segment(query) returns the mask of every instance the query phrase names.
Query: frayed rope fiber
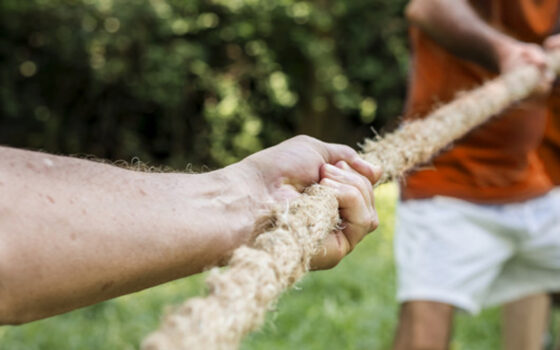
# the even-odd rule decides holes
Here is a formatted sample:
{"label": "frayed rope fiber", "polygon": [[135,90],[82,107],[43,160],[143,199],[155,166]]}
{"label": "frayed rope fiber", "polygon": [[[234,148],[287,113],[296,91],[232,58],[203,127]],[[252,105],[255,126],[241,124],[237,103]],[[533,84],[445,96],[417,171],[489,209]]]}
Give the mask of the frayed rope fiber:
{"label": "frayed rope fiber", "polygon": [[[142,350],[222,350],[237,349],[244,336],[262,325],[267,311],[272,308],[282,292],[301,279],[308,270],[311,257],[317,252],[323,240],[335,227],[339,221],[337,200],[330,190],[319,185],[308,187],[304,195],[292,202],[287,209],[273,211],[270,216],[274,226],[258,236],[251,246],[243,246],[235,250],[227,268],[223,270],[213,269],[207,279],[209,296],[190,299],[173,312],[165,316],[160,328],[148,336],[142,344]],[[428,162],[440,151],[475,128],[515,103],[531,95],[543,77],[535,67],[527,66],[491,81],[474,90],[462,94],[454,101],[437,109],[424,119],[404,123],[400,129],[381,138],[365,141],[361,155],[366,160],[383,168],[384,173],[380,183],[399,178],[415,167]],[[548,57],[550,67],[557,71],[560,67],[560,52],[556,52]]]}

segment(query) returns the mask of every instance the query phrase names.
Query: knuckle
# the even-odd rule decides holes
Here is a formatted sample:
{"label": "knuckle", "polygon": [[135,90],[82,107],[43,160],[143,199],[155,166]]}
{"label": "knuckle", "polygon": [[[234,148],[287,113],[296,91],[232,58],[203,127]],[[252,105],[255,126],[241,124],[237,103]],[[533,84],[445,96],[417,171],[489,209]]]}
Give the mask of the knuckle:
{"label": "knuckle", "polygon": [[337,266],[341,261],[344,257],[344,256],[340,257],[337,257],[331,260],[326,264],[325,268],[327,269],[331,269]]}
{"label": "knuckle", "polygon": [[294,138],[294,139],[301,142],[305,142],[310,143],[318,141],[318,140],[310,136],[306,135],[299,135]]}
{"label": "knuckle", "polygon": [[358,204],[360,199],[362,196],[360,190],[354,186],[348,186],[347,191],[346,190],[349,199],[352,203],[356,205]]}
{"label": "knuckle", "polygon": [[360,226],[366,231],[364,235],[369,233],[377,229],[379,225],[379,219],[376,211],[375,210],[371,210],[366,214],[364,215],[361,221]]}
{"label": "knuckle", "polygon": [[358,155],[356,151],[351,147],[347,145],[341,145],[341,149],[346,153],[351,156],[356,156]]}
{"label": "knuckle", "polygon": [[348,173],[349,167],[345,160],[339,160],[339,161],[335,163],[335,166],[339,168],[344,171],[344,172],[348,177]]}
{"label": "knuckle", "polygon": [[348,245],[340,244],[337,251],[335,261],[336,259],[337,263],[343,259],[349,252],[351,250],[351,246]]}
{"label": "knuckle", "polygon": [[369,180],[369,179],[364,176],[358,175],[360,177],[363,184],[363,185],[368,192],[371,192],[372,190],[372,184]]}
{"label": "knuckle", "polygon": [[377,215],[375,214],[370,218],[369,227],[370,232],[375,230],[378,228],[379,224],[379,219]]}
{"label": "knuckle", "polygon": [[351,170],[346,170],[345,175],[346,173],[346,176],[353,186],[362,189],[366,183],[365,179],[360,175]]}

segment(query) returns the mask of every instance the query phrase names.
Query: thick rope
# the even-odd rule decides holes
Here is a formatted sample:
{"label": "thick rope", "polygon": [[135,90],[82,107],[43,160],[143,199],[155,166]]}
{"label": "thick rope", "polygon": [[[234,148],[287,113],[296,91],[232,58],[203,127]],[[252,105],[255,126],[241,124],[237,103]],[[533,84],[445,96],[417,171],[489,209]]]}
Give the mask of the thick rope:
{"label": "thick rope", "polygon": [[[323,240],[335,227],[339,220],[336,198],[330,190],[317,184],[307,189],[304,195],[292,202],[288,208],[275,210],[271,215],[272,227],[258,236],[251,247],[243,246],[235,250],[227,268],[223,270],[213,269],[208,278],[209,293],[207,297],[188,300],[174,312],[165,317],[159,329],[147,337],[142,346],[142,350],[154,350],[237,349],[244,335],[259,328],[262,324],[267,310],[273,307],[282,292],[301,279],[308,270],[311,257],[317,252]],[[385,170],[380,183],[401,177],[416,166],[427,163],[438,153],[453,142],[515,103],[531,95],[543,77],[535,67],[527,66],[491,81],[474,90],[462,94],[454,101],[437,109],[424,119],[404,123],[400,129],[381,138],[364,141],[362,157]],[[550,67],[557,71],[560,67],[560,51],[549,57]]]}

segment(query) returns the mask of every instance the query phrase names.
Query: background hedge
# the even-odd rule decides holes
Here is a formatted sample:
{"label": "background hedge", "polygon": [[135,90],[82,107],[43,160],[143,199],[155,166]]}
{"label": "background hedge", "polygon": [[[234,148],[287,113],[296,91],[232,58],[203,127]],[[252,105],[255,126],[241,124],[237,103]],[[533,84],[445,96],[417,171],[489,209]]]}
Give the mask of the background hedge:
{"label": "background hedge", "polygon": [[322,0],[314,1],[266,0],[3,0],[0,6],[0,144],[37,149],[66,154],[89,154],[104,158],[131,160],[134,156],[149,162],[182,168],[188,163],[213,167],[226,165],[263,147],[274,144],[296,133],[306,133],[328,141],[336,141],[352,145],[371,133],[370,126],[380,129],[390,118],[400,115],[405,90],[407,65],[406,24],[402,16],[404,0]]}

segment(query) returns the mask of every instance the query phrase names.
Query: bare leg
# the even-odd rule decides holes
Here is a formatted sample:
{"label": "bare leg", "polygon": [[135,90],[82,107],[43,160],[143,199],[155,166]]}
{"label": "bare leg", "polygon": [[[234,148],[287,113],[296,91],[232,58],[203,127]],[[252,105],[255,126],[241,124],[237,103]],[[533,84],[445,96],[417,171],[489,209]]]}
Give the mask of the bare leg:
{"label": "bare leg", "polygon": [[[560,292],[555,292],[551,294],[550,293],[551,301],[551,310],[555,308],[556,308],[560,307]],[[557,333],[557,337],[555,340],[555,344],[554,342],[555,348],[556,350],[560,350],[560,332]]]}
{"label": "bare leg", "polygon": [[425,301],[413,301],[404,303],[401,307],[399,323],[395,339],[394,350],[443,350],[448,349],[453,319],[454,307],[444,303]]}
{"label": "bare leg", "polygon": [[503,344],[503,349],[512,350],[543,350],[543,338],[547,327],[550,304],[550,297],[545,293],[532,295],[516,301],[505,304],[502,312],[503,324],[502,330]]}

